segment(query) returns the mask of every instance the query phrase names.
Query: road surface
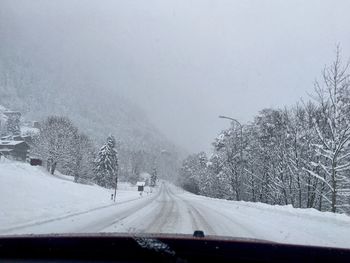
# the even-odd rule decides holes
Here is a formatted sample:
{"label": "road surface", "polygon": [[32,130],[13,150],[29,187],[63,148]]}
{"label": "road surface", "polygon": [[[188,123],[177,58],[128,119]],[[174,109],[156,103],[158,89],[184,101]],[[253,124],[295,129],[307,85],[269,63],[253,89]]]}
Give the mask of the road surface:
{"label": "road surface", "polygon": [[252,232],[242,226],[233,218],[225,216],[222,212],[214,210],[205,206],[202,202],[194,200],[183,194],[183,191],[169,184],[162,183],[159,188],[155,193],[148,195],[144,194],[144,196],[138,199],[124,202],[119,204],[74,215],[49,220],[32,224],[28,226],[16,227],[4,232],[3,234],[29,234],[33,233],[37,234],[58,233],[85,233],[108,232],[139,233],[180,233],[191,234],[196,230],[200,230],[204,231],[206,235],[223,235],[227,234],[227,230],[236,225],[237,227],[234,236],[255,238],[256,236]]}
{"label": "road surface", "polygon": [[272,206],[264,204],[245,202],[239,202],[208,198],[191,194],[180,189],[168,183],[162,183],[154,193],[102,207],[98,207],[91,210],[71,214],[67,214],[57,218],[52,218],[38,222],[33,222],[27,225],[17,226],[1,230],[0,235],[25,234],[80,233],[101,233],[106,232],[129,233],[165,233],[192,234],[196,230],[202,230],[206,235],[225,236],[265,240],[286,243],[341,247],[350,248],[350,220],[348,216],[322,213],[312,209],[296,209],[290,206]]}

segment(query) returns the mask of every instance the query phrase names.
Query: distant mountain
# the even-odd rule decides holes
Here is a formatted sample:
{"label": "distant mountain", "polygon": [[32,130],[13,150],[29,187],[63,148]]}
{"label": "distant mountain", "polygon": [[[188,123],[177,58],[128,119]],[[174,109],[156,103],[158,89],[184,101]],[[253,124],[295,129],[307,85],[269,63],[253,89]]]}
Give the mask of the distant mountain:
{"label": "distant mountain", "polygon": [[[157,160],[162,163],[164,168],[173,167],[173,171],[177,170],[176,162],[179,157],[178,152],[183,152],[163,135],[148,119],[144,112],[131,101],[121,95],[121,90],[127,91],[127,87],[121,85],[120,76],[128,75],[133,76],[140,73],[127,66],[134,57],[126,54],[116,46],[110,47],[99,40],[99,32],[91,32],[88,21],[76,27],[67,22],[65,10],[70,13],[70,2],[63,11],[58,5],[53,4],[45,8],[45,3],[31,2],[18,4],[13,1],[5,1],[0,7],[0,104],[12,110],[19,111],[26,120],[35,121],[40,121],[51,115],[63,115],[69,117],[81,130],[95,140],[97,146],[101,146],[109,134],[113,134],[119,142],[120,157],[128,170],[133,162],[142,162],[136,160],[139,156],[135,152],[142,151],[141,156],[147,156],[147,171],[152,171],[152,167]],[[67,18],[77,19],[76,15],[70,14]],[[165,168],[164,174],[170,174]]]}
{"label": "distant mountain", "polygon": [[46,68],[38,67],[16,56],[8,56],[0,54],[0,104],[13,110],[21,111],[26,119],[39,121],[50,115],[65,115],[72,119],[74,123],[86,133],[100,142],[104,141],[110,132],[119,140],[122,147],[131,150],[143,150],[153,152],[160,152],[165,149],[169,151],[175,151],[175,146],[164,137],[148,120],[143,111],[126,99],[121,97],[114,89],[103,89],[99,90],[97,81],[84,76],[59,75],[63,72],[56,72]]}

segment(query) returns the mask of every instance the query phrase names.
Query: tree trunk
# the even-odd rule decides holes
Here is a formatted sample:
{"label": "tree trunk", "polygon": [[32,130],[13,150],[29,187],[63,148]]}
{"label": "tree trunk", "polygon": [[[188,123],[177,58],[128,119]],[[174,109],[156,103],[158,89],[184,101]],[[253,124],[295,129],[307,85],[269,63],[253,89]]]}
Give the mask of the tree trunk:
{"label": "tree trunk", "polygon": [[57,162],[53,162],[53,165],[52,163],[50,172],[53,176],[56,168]]}
{"label": "tree trunk", "polygon": [[51,169],[51,163],[50,159],[47,159],[46,168],[49,173]]}
{"label": "tree trunk", "polygon": [[319,204],[319,211],[322,211],[323,199],[323,194],[325,186],[325,183],[322,183],[322,186],[320,191]]}
{"label": "tree trunk", "polygon": [[336,165],[336,161],[333,161],[332,166],[332,189],[333,187],[332,194],[332,201],[331,199],[332,205],[332,212],[336,213],[336,206],[337,198],[336,200],[337,195],[336,188],[337,187],[336,180],[336,170],[335,172]]}
{"label": "tree trunk", "polygon": [[116,199],[116,193],[118,181],[118,176],[116,176],[115,181],[114,197],[114,203]]}
{"label": "tree trunk", "polygon": [[252,194],[253,202],[256,202],[255,191],[255,187],[253,175],[251,179],[252,181]]}
{"label": "tree trunk", "polygon": [[303,207],[302,206],[302,192],[300,180],[300,177],[299,172],[297,178],[298,190],[299,208]]}

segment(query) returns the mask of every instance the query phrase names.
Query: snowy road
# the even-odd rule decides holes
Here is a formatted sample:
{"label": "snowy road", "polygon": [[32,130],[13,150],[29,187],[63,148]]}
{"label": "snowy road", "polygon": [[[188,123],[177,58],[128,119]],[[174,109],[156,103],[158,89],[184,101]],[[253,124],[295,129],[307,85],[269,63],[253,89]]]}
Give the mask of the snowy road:
{"label": "snowy road", "polygon": [[131,232],[154,233],[192,233],[194,229],[201,229],[210,234],[216,233],[204,218],[199,209],[195,208],[187,199],[181,198],[172,191],[177,190],[172,188],[165,184],[162,184],[157,192],[139,199],[122,202],[112,206],[90,211],[76,215],[62,217],[32,224],[28,226],[14,228],[3,232],[7,234],[13,234],[18,233],[22,234],[31,233],[81,233],[104,232]]}
{"label": "snowy road", "polygon": [[107,232],[126,232],[149,233],[193,233],[193,231],[199,229],[210,235],[226,234],[228,229],[232,229],[233,226],[237,226],[235,232],[230,231],[234,236],[255,237],[253,233],[241,226],[234,220],[215,210],[210,211],[210,209],[200,202],[196,202],[191,198],[186,197],[181,190],[171,185],[162,183],[158,191],[148,196],[134,200],[119,203],[115,205],[75,215],[58,218],[36,223],[26,226],[9,229],[2,232],[7,234],[52,233],[84,233]]}
{"label": "snowy road", "polygon": [[206,235],[231,236],[266,240],[298,244],[346,247],[350,247],[350,221],[347,216],[322,213],[313,210],[297,209],[287,206],[281,207],[245,202],[236,202],[209,198],[188,193],[168,183],[162,183],[158,190],[152,194],[96,209],[73,215],[68,215],[63,217],[5,230],[0,234],[19,234],[78,233],[114,232],[133,233],[177,233],[192,234],[194,230],[203,230]]}

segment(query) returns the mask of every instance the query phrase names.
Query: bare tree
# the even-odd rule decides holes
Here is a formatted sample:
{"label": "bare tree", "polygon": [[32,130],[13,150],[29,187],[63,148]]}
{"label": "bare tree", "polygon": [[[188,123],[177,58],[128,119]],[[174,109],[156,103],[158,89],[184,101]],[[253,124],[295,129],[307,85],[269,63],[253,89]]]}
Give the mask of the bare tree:
{"label": "bare tree", "polygon": [[46,160],[47,164],[47,169],[53,175],[58,164],[62,168],[62,172],[73,175],[73,160],[75,152],[75,145],[76,147],[75,139],[77,138],[78,130],[68,118],[64,117],[55,116],[51,116],[44,121],[41,126],[39,135],[34,139],[33,153],[37,155]]}
{"label": "bare tree", "polygon": [[335,213],[340,206],[338,197],[349,195],[346,185],[349,185],[349,179],[345,173],[350,169],[350,155],[348,143],[350,139],[349,102],[350,83],[349,80],[349,63],[343,64],[341,58],[341,52],[339,46],[336,47],[336,57],[333,63],[323,70],[322,79],[322,83],[316,81],[315,88],[318,104],[321,113],[319,119],[314,119],[314,126],[316,130],[317,138],[319,143],[314,145],[317,153],[321,158],[319,165],[325,176],[323,177],[318,174],[313,174],[323,179],[324,183],[331,193],[331,211]]}

